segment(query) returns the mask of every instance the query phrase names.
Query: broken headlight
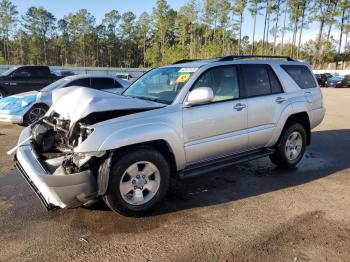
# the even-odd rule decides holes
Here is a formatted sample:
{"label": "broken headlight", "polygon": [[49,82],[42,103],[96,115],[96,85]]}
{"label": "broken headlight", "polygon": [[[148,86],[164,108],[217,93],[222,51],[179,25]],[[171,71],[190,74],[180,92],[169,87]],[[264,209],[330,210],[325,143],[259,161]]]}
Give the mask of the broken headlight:
{"label": "broken headlight", "polygon": [[77,153],[73,154],[72,159],[73,163],[78,167],[80,168],[81,167],[85,164],[93,157],[98,157],[98,158],[103,156],[104,155],[106,151],[98,151],[94,152],[82,153]]}

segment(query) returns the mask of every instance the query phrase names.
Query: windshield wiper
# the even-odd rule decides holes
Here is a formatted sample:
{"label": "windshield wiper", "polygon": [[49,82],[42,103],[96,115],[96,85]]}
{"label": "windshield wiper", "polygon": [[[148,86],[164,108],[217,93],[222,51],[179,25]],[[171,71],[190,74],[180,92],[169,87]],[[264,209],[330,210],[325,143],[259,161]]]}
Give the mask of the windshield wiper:
{"label": "windshield wiper", "polygon": [[160,99],[159,98],[144,96],[131,96],[131,97],[140,99],[147,100],[154,102],[156,102],[164,104],[169,104],[169,101]]}

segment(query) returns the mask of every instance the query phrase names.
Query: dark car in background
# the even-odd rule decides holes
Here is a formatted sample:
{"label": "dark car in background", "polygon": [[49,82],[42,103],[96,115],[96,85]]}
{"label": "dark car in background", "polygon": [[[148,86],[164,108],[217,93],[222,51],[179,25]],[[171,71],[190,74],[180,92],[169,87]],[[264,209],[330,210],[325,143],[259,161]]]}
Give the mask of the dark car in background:
{"label": "dark car in background", "polygon": [[349,88],[350,86],[350,75],[345,75],[342,81],[342,87],[346,87]]}
{"label": "dark car in background", "polygon": [[0,98],[16,94],[35,90],[39,90],[48,85],[63,77],[59,76],[51,72],[48,66],[17,66],[19,67],[14,67],[4,72],[0,76]]}
{"label": "dark car in background", "polygon": [[336,88],[343,87],[343,78],[344,78],[343,76],[335,75],[328,79],[325,83],[325,87],[334,87]]}
{"label": "dark car in background", "polygon": [[319,74],[315,74],[315,76],[319,85],[321,86],[325,86],[326,85],[325,83],[328,79],[332,77],[332,74],[328,73],[323,73]]}

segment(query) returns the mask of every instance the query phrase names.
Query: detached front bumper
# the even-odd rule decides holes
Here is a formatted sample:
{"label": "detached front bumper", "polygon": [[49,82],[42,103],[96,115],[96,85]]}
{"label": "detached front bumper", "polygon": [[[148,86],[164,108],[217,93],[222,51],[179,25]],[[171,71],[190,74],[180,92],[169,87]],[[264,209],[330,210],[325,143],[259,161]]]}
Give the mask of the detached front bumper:
{"label": "detached front bumper", "polygon": [[1,114],[0,112],[0,122],[3,122],[17,124],[22,124],[23,122],[23,116],[21,115],[17,115]]}
{"label": "detached front bumper", "polygon": [[[16,166],[25,179],[37,195],[47,209],[50,210],[58,208],[64,208],[81,206],[90,200],[96,197],[96,180],[90,170],[87,170],[79,173],[54,175],[47,171],[40,162],[29,141],[18,148],[15,157]],[[30,136],[30,129],[26,127],[21,135],[20,140],[24,140]]]}

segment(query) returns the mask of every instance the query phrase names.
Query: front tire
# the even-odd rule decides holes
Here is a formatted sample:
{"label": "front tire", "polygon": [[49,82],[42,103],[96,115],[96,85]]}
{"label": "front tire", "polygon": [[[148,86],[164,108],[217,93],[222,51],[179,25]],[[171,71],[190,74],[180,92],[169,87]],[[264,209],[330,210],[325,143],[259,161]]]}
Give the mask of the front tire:
{"label": "front tire", "polygon": [[276,151],[270,157],[271,161],[275,164],[280,167],[287,168],[294,168],[302,159],[306,149],[306,143],[307,135],[305,129],[300,123],[295,123],[290,125],[284,130],[278,143],[276,146]]}
{"label": "front tire", "polygon": [[170,169],[169,164],[162,154],[158,151],[150,147],[140,147],[128,152],[113,163],[110,171],[109,182],[106,194],[103,197],[106,204],[114,211],[124,215],[138,217],[144,215],[157,206],[167,193],[169,185],[170,173]]}

